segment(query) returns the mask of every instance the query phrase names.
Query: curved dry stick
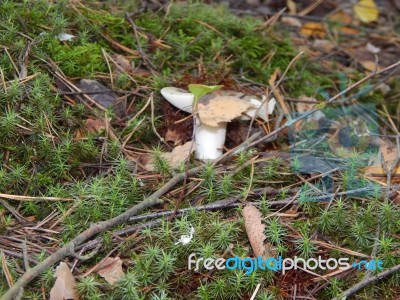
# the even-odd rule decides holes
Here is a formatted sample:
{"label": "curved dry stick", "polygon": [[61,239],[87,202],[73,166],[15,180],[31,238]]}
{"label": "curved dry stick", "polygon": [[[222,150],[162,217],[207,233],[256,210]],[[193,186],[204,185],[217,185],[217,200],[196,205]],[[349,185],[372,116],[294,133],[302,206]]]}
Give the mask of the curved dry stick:
{"label": "curved dry stick", "polygon": [[374,276],[366,278],[366,279],[356,284],[344,292],[342,293],[337,297],[332,299],[333,300],[338,300],[345,299],[349,296],[355,293],[361,289],[374,282],[378,280],[380,280],[386,277],[395,272],[400,271],[400,264],[399,264],[380,273]]}
{"label": "curved dry stick", "polygon": [[[43,261],[23,274],[13,286],[2,296],[1,300],[12,300],[19,292],[23,288],[34,279],[38,276],[46,269],[57,263],[66,257],[74,254],[74,248],[92,237],[113,227],[123,223],[129,220],[129,218],[135,215],[140,211],[163,202],[160,197],[167,193],[171,188],[184,179],[186,173],[181,173],[176,175],[171,179],[160,189],[151,195],[145,200],[129,209],[125,212],[109,220],[100,222],[95,224],[77,236],[62,248],[58,250]],[[188,175],[192,176],[199,172],[204,166],[199,166],[188,171]]]}

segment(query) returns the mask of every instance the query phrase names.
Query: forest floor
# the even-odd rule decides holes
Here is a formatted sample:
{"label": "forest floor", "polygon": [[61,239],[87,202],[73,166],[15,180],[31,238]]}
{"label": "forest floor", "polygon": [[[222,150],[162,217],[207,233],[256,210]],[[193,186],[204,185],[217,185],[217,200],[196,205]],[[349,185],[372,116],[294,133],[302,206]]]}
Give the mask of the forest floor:
{"label": "forest floor", "polygon": [[[342,299],[400,299],[400,166],[400,80],[400,5],[399,1],[265,1],[192,1],[180,2],[150,1],[0,1],[0,293],[3,299]],[[271,114],[228,122],[222,158],[205,161],[198,158],[193,139],[195,118],[211,122],[230,113],[241,116],[237,110],[245,96],[277,102]],[[210,94],[211,99],[193,104],[193,114],[179,110],[164,99],[159,90],[168,86]],[[221,90],[235,91],[244,97],[224,97],[224,106],[202,115],[201,108],[221,97]],[[208,270],[203,262],[236,257],[235,267]],[[262,269],[249,259],[241,265],[238,258],[271,258]],[[295,257],[306,260],[295,268],[281,269]],[[329,259],[334,267],[313,267],[314,262]],[[221,85],[220,91],[210,92],[216,85]]]}

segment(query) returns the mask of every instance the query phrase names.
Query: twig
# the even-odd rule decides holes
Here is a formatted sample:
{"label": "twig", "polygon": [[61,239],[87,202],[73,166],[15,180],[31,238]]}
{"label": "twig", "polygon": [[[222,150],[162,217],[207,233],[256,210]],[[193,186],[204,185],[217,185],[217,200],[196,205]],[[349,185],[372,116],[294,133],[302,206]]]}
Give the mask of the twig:
{"label": "twig", "polygon": [[135,37],[137,44],[137,48],[139,52],[142,57],[143,61],[148,68],[153,72],[155,71],[155,67],[152,63],[148,57],[144,52],[141,46],[139,37],[138,32],[138,28],[134,22],[133,21],[130,14],[128,13],[126,13],[126,18],[130,24],[132,29],[134,32]]}
{"label": "twig", "polygon": [[[109,220],[96,223],[69,242],[62,248],[58,250],[43,261],[23,274],[15,284],[2,296],[1,300],[12,300],[18,292],[48,268],[57,263],[74,252],[75,247],[81,244],[92,237],[127,221],[139,212],[147,208],[154,206],[163,202],[160,197],[169,191],[171,188],[184,179],[185,173],[181,173],[176,175],[171,179],[160,189],[155,192],[142,202],[134,206],[125,212]],[[193,176],[203,169],[203,165],[189,170],[188,175]]]}
{"label": "twig", "polygon": [[[303,54],[304,52],[302,51],[297,54],[290,62],[286,68],[283,74],[279,79],[277,83],[272,86],[266,98],[262,101],[260,106],[256,109],[255,116],[251,119],[247,136],[248,138],[250,133],[250,128],[251,128],[257,115],[262,107],[265,105],[266,101],[268,101],[272,94],[274,94],[279,87],[285,77],[287,73],[290,69],[297,61]],[[291,119],[291,117],[289,113],[288,114],[288,109],[283,99],[281,98],[277,98],[277,99],[285,113],[285,116],[289,119]],[[270,84],[272,83],[271,81]]]}
{"label": "twig", "polygon": [[30,40],[26,45],[24,53],[20,55],[19,61],[20,69],[19,75],[19,79],[23,79],[27,77],[27,73],[28,73],[27,69],[28,63],[29,54],[32,48],[37,42]]}
{"label": "twig", "polygon": [[14,284],[12,276],[9,270],[6,258],[3,252],[0,253],[1,257],[1,260],[2,270],[7,282],[8,286],[11,288],[12,288]]}
{"label": "twig", "polygon": [[101,49],[106,62],[107,66],[109,70],[110,75],[110,79],[112,90],[114,90],[114,86],[113,75],[112,69],[109,62],[106,51],[103,48]]}
{"label": "twig", "polygon": [[261,285],[261,283],[260,283],[258,284],[257,284],[256,288],[251,297],[250,300],[254,300],[256,296]]}
{"label": "twig", "polygon": [[171,146],[165,141],[165,139],[160,136],[155,127],[154,120],[155,120],[154,113],[154,102],[153,91],[150,96],[151,112],[151,123],[152,129],[154,133],[159,139],[167,148],[171,150]]}
{"label": "twig", "polygon": [[37,201],[35,202],[44,201],[72,201],[75,199],[71,198],[51,197],[43,197],[39,196],[35,197],[27,196],[16,195],[0,193],[0,198],[3,198],[15,201]]}
{"label": "twig", "polygon": [[87,260],[91,259],[95,255],[97,254],[100,248],[100,244],[98,245],[97,245],[95,249],[91,252],[85,255],[82,255],[75,252],[73,252],[70,254],[76,258],[76,259],[84,261]]}
{"label": "twig", "polygon": [[24,263],[25,271],[28,271],[30,268],[29,263],[28,252],[26,240],[23,240],[22,245],[23,255],[23,259]]}
{"label": "twig", "polygon": [[4,206],[18,221],[22,223],[26,222],[26,219],[17,211],[6,201],[0,198],[0,204]]}
{"label": "twig", "polygon": [[[25,257],[21,254],[5,249],[4,248],[0,248],[0,252],[4,252],[5,255],[17,258],[23,260],[24,258]],[[29,257],[28,256],[28,260],[32,263],[35,264],[39,263],[37,261]]]}
{"label": "twig", "polygon": [[[400,66],[400,59],[398,62],[391,65],[377,72],[373,72],[367,76],[358,81],[339,93],[332,97],[321,106],[318,107],[303,114],[299,117],[295,119],[288,121],[283,125],[261,138],[247,145],[246,149],[253,147],[266,140],[276,135],[283,130],[304,119],[316,112],[324,108],[328,104],[332,103],[339,98],[344,95],[351,90],[365,82],[375,76],[396,68]],[[219,158],[217,162],[221,162],[229,159],[232,155],[232,153],[228,152],[223,156]]]}
{"label": "twig", "polygon": [[386,277],[395,272],[400,271],[400,264],[399,264],[380,273],[374,276],[367,278],[356,284],[347,290],[342,293],[337,297],[332,299],[333,300],[340,300],[345,299],[351,295],[362,289],[368,285],[378,280],[380,280]]}
{"label": "twig", "polygon": [[384,161],[385,158],[382,153],[382,166],[386,174],[387,178],[387,183],[386,187],[387,187],[386,195],[386,199],[389,200],[390,199],[391,179],[392,181],[393,172],[397,167],[400,161],[400,146],[399,135],[397,135],[396,138],[396,158],[392,163],[389,169],[386,161]]}

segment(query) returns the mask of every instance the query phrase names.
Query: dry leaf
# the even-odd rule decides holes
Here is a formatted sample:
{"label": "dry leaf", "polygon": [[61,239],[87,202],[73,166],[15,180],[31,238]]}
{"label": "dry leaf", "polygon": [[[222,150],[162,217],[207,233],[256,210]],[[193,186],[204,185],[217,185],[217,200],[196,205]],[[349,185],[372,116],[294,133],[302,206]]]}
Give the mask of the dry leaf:
{"label": "dry leaf", "polygon": [[398,204],[396,205],[400,205],[400,194],[398,190],[392,199],[393,203]]}
{"label": "dry leaf", "polygon": [[96,134],[100,133],[105,130],[106,126],[106,125],[103,119],[96,119],[88,118],[83,126],[84,127],[78,128],[75,132],[75,138],[77,139],[81,139],[87,137],[88,134]]}
{"label": "dry leaf", "polygon": [[376,21],[378,19],[379,13],[378,9],[374,1],[372,0],[361,0],[353,7],[354,11],[354,12],[358,19],[365,23],[368,23]]}
{"label": "dry leaf", "polygon": [[315,39],[312,45],[315,48],[319,50],[322,50],[326,52],[330,52],[335,46],[331,41],[327,40],[319,39]]}
{"label": "dry leaf", "polygon": [[292,0],[287,0],[286,2],[288,10],[290,14],[297,14],[297,7],[296,3]]}
{"label": "dry leaf", "polygon": [[168,153],[163,153],[163,156],[168,162],[171,167],[174,168],[178,167],[181,163],[185,161],[196,148],[196,145],[191,140],[183,145],[178,146],[173,149],[172,152]]}
{"label": "dry leaf", "polygon": [[325,28],[323,24],[319,22],[307,22],[301,27],[300,32],[303,35],[307,37],[311,37],[323,39],[326,35],[326,31]]}
{"label": "dry leaf", "polygon": [[[363,169],[365,174],[372,177],[382,177],[382,175],[386,175],[385,169],[384,169],[382,164],[386,164],[387,168],[390,170],[397,157],[397,146],[389,140],[379,139],[379,145],[380,150],[373,161],[372,160],[372,165],[367,167]],[[398,166],[393,170],[392,175],[400,175],[400,166]]]}
{"label": "dry leaf", "polygon": [[97,269],[97,273],[102,277],[110,284],[114,284],[121,279],[121,278],[124,274],[124,273],[122,269],[122,260],[118,257],[113,258],[109,257],[102,262],[98,265]]}
{"label": "dry leaf", "polygon": [[166,133],[164,138],[166,142],[170,142],[174,143],[174,146],[179,145],[181,143],[182,135],[180,134],[175,130],[168,129]]}
{"label": "dry leaf", "polygon": [[200,120],[207,125],[217,127],[219,126],[219,123],[229,122],[235,118],[240,116],[244,112],[251,107],[252,107],[251,103],[244,101],[239,98],[228,96],[216,96],[206,101],[199,100],[201,101],[198,104],[198,109]]}
{"label": "dry leaf", "polygon": [[378,66],[377,67],[375,61],[360,61],[360,63],[363,67],[365,69],[372,72],[373,71],[376,69],[378,72],[382,70],[382,68]]}
{"label": "dry leaf", "polygon": [[[340,23],[344,25],[348,25],[352,24],[353,18],[352,16],[348,14],[343,11],[340,11],[328,17],[328,19],[331,21]],[[361,34],[359,30],[355,28],[347,26],[342,26],[338,28],[338,29],[340,33],[348,35],[354,35]]]}
{"label": "dry leaf", "polygon": [[[122,55],[118,54],[113,54],[111,57],[120,68],[126,72],[129,73],[133,71],[132,66],[129,60]],[[117,74],[121,73],[121,70],[118,68],[116,68],[116,72]]]}
{"label": "dry leaf", "polygon": [[398,155],[397,151],[397,147],[395,144],[388,140],[380,139],[380,151],[382,154],[384,162],[390,166],[388,166],[390,169],[391,164],[396,160]]}
{"label": "dry leaf", "polygon": [[281,20],[282,23],[287,25],[290,26],[297,27],[301,27],[302,24],[301,23],[299,19],[298,18],[290,17],[282,17]]}
{"label": "dry leaf", "polygon": [[[290,111],[288,106],[287,105],[281,92],[280,91],[279,87],[273,90],[273,92],[274,97],[275,97],[283,111],[286,115],[290,115]],[[269,79],[269,84],[271,87],[274,86],[280,72],[279,68],[275,68],[274,72]]]}
{"label": "dry leaf", "polygon": [[104,130],[105,130],[106,126],[104,120],[100,119],[96,119],[88,118],[85,122],[84,129],[89,133],[99,133]]}
{"label": "dry leaf", "polygon": [[352,27],[348,27],[346,26],[344,27],[340,27],[339,29],[340,33],[348,35],[356,35],[360,34],[360,31],[357,29]]}
{"label": "dry leaf", "polygon": [[261,213],[255,206],[251,205],[246,205],[243,210],[243,214],[246,231],[255,256],[256,257],[260,256],[264,258],[271,256],[271,245],[267,246],[263,243],[266,238],[265,233],[264,235],[265,226],[262,222],[262,217]]}
{"label": "dry leaf", "polygon": [[126,107],[126,101],[119,101],[118,96],[114,91],[108,88],[96,80],[82,79],[75,85],[83,92],[89,93],[87,95],[97,103],[106,108],[112,107],[117,115],[121,117],[124,115]]}
{"label": "dry leaf", "polygon": [[[178,146],[174,148],[171,152],[167,153],[162,153],[161,155],[168,163],[170,167],[175,168],[177,167],[189,157],[192,152],[196,150],[196,144],[191,141],[190,141],[182,145]],[[141,159],[145,161],[144,166],[145,169],[149,171],[154,171],[154,158],[149,156],[148,154],[141,155]]]}
{"label": "dry leaf", "polygon": [[328,17],[329,20],[331,21],[340,23],[345,24],[350,24],[352,23],[353,17],[342,10],[335,13]]}
{"label": "dry leaf", "polygon": [[78,298],[76,292],[76,284],[75,279],[70,270],[67,264],[62,261],[55,271],[55,276],[57,279],[53,287],[50,292],[50,300],[65,300],[72,299],[77,300]]}
{"label": "dry leaf", "polygon": [[[314,98],[305,96],[301,96],[299,99],[308,102],[298,102],[295,104],[298,112],[306,112],[312,110],[318,103],[318,101]],[[316,102],[314,103],[308,103],[310,102]]]}

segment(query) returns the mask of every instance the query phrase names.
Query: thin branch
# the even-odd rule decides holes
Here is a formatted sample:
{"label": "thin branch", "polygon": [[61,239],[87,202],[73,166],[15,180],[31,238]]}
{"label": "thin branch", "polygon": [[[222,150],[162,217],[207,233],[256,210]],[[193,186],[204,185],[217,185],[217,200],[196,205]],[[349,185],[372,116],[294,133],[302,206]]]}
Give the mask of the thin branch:
{"label": "thin branch", "polygon": [[368,285],[378,280],[381,280],[386,277],[395,272],[400,271],[400,264],[399,264],[380,273],[374,276],[370,277],[367,278],[356,284],[347,290],[342,293],[337,297],[332,299],[333,300],[339,300],[346,299],[346,298],[362,289]]}
{"label": "thin branch", "polygon": [[[128,221],[133,216],[145,209],[162,203],[163,202],[160,197],[167,193],[171,188],[184,179],[186,173],[181,173],[176,175],[171,179],[160,189],[155,192],[145,200],[129,209],[125,212],[109,220],[100,222],[92,225],[92,226],[77,236],[63,247],[58,250],[43,261],[23,274],[15,284],[2,296],[1,300],[10,300],[15,299],[15,296],[26,286],[48,268],[74,253],[74,248],[92,237],[96,235]],[[192,169],[188,172],[189,176],[193,176],[203,169],[203,165]]]}
{"label": "thin branch", "polygon": [[150,100],[151,108],[151,123],[152,129],[154,133],[158,138],[167,148],[171,150],[172,148],[165,140],[165,139],[161,137],[159,133],[158,133],[154,123],[155,123],[154,109],[154,101],[153,92],[152,92],[149,99]]}

